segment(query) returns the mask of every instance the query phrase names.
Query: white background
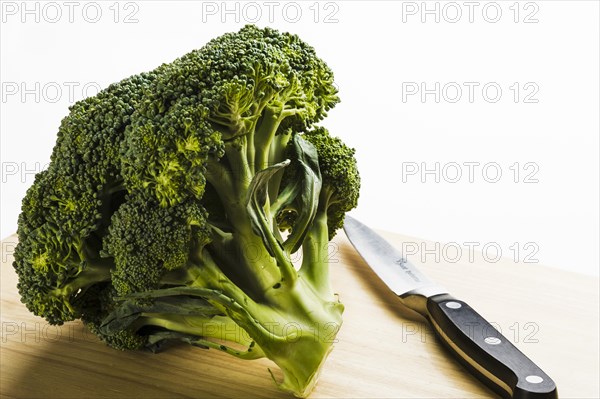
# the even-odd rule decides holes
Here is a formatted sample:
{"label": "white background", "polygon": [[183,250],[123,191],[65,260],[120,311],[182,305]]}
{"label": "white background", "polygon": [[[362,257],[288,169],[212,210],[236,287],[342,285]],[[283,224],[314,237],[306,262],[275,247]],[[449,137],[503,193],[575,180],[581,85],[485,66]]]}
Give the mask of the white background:
{"label": "white background", "polygon": [[[599,252],[599,3],[595,1],[475,2],[295,2],[168,2],[164,1],[106,2],[1,2],[1,158],[2,164],[1,237],[14,233],[22,197],[35,175],[48,161],[59,124],[70,103],[127,76],[152,69],[205,44],[209,39],[250,22],[296,33],[313,45],[334,71],[342,101],[322,123],[356,149],[363,182],[360,204],[354,215],[374,227],[438,241],[440,248],[427,248],[445,260],[455,259],[457,252],[444,250],[444,242],[488,250],[488,259],[494,259],[497,248],[526,267],[533,262],[598,276]],[[469,258],[465,248],[461,260]],[[422,98],[422,88],[430,91]]]}

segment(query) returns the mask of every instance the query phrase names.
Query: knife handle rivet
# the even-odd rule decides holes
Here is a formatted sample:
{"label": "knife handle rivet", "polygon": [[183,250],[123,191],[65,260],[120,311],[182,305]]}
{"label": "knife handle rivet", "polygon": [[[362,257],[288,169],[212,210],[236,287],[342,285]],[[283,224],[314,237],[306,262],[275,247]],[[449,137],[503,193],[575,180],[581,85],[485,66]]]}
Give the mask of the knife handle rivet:
{"label": "knife handle rivet", "polygon": [[499,338],[495,337],[487,337],[484,339],[485,343],[486,343],[490,345],[497,345],[501,343],[501,341]]}
{"label": "knife handle rivet", "polygon": [[445,306],[451,309],[458,309],[462,307],[463,306],[459,303],[454,301],[450,301],[445,303]]}
{"label": "knife handle rivet", "polygon": [[526,377],[526,381],[533,384],[538,384],[544,381],[542,377],[535,375],[531,375]]}

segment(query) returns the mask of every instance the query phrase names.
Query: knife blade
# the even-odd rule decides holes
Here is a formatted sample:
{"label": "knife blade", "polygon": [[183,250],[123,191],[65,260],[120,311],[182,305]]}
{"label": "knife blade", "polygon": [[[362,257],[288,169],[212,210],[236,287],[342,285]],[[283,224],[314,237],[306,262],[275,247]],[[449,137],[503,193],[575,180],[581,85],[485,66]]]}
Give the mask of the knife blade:
{"label": "knife blade", "polygon": [[398,250],[370,228],[350,216],[346,215],[344,229],[348,239],[365,261],[385,284],[396,294],[404,305],[425,317],[431,324],[435,333],[447,349],[476,377],[503,398],[530,399],[553,399],[558,397],[555,383],[546,373],[502,335],[488,322],[465,302],[451,296],[445,289],[431,281],[408,259]]}

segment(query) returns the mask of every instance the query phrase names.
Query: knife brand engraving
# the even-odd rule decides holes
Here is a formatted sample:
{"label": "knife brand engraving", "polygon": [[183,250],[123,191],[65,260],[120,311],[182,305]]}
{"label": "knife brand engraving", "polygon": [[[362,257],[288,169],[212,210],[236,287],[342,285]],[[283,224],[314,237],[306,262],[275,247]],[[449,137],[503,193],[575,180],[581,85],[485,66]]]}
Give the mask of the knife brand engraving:
{"label": "knife brand engraving", "polygon": [[416,282],[421,282],[421,281],[406,264],[407,263],[407,259],[405,258],[401,258],[395,261],[395,263],[410,277]]}

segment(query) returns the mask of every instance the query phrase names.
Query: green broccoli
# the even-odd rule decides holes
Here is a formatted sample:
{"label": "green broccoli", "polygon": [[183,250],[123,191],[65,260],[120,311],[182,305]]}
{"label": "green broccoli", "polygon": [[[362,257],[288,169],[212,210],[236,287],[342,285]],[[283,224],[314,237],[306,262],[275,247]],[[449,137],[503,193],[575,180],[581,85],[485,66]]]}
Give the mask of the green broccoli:
{"label": "green broccoli", "polygon": [[[284,378],[279,387],[298,396],[306,396],[312,389],[342,321],[343,307],[329,285],[328,243],[342,225],[345,213],[357,205],[360,183],[353,150],[316,125],[339,100],[330,68],[316,56],[314,49],[294,35],[248,25],[236,33],[228,33],[169,64],[112,85],[97,95],[75,104],[61,125],[49,168],[38,175],[23,201],[14,266],[19,276],[19,289],[24,303],[34,313],[55,324],[79,318],[106,343],[118,349],[160,349],[170,342],[179,341],[203,348],[213,348],[247,360],[267,356],[281,368]],[[296,252],[303,256],[299,268],[290,260]]]}

